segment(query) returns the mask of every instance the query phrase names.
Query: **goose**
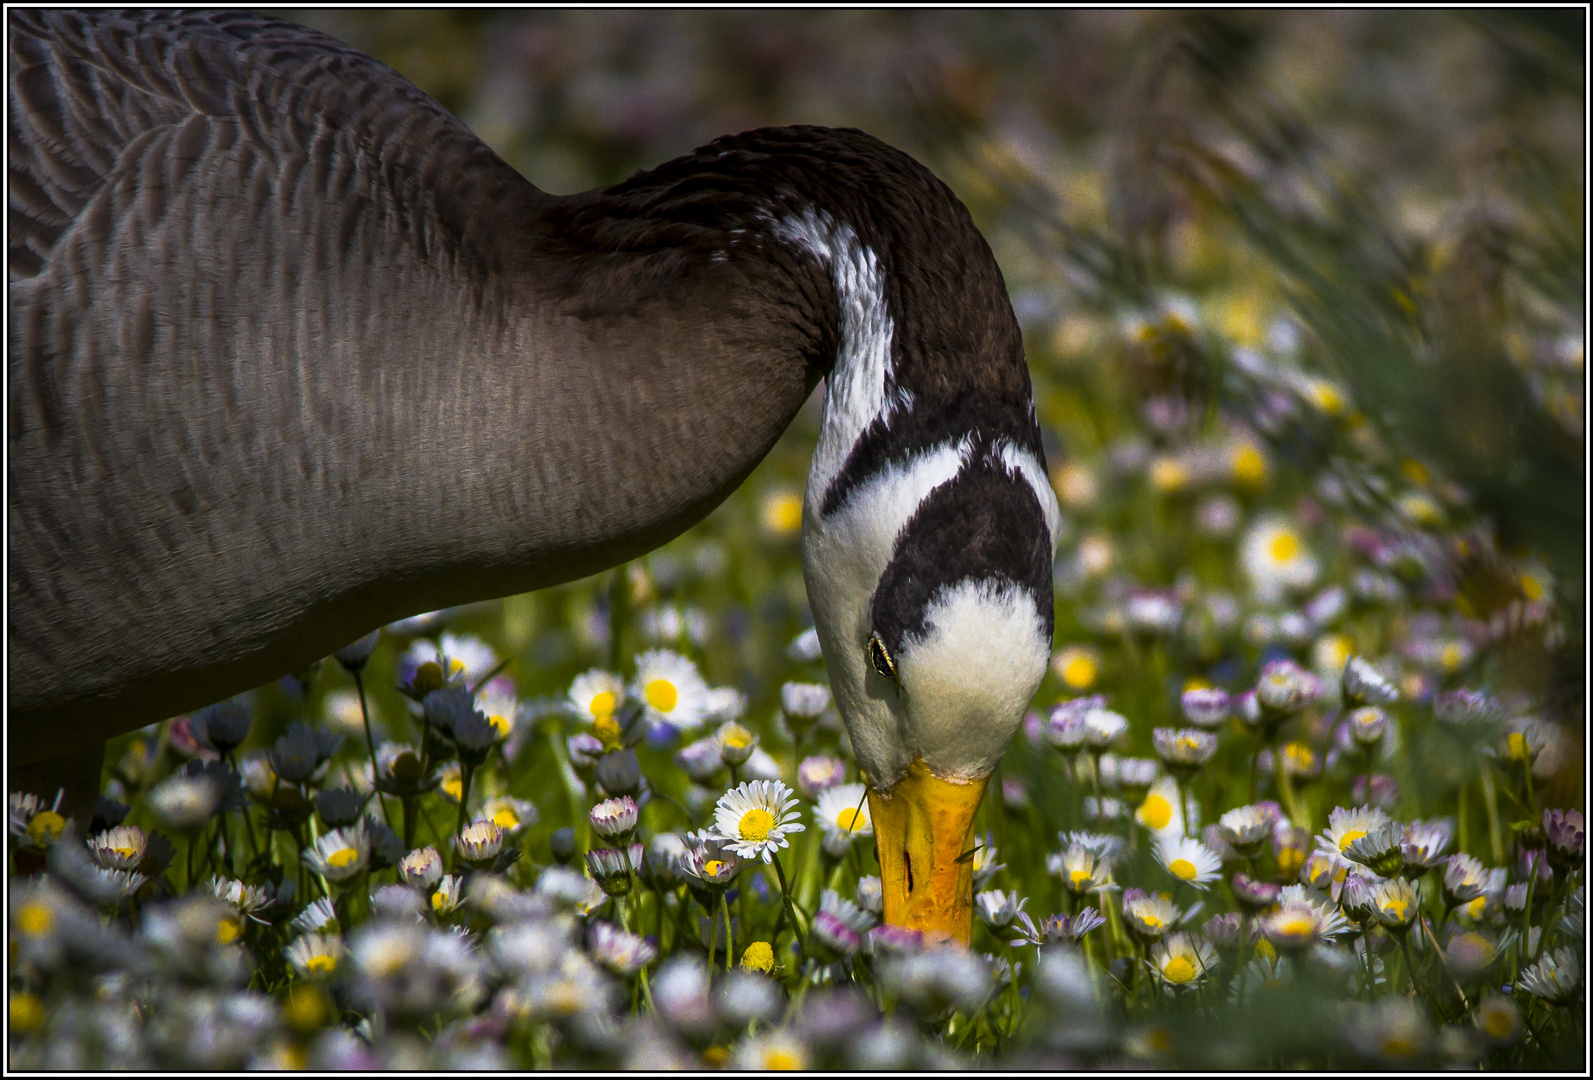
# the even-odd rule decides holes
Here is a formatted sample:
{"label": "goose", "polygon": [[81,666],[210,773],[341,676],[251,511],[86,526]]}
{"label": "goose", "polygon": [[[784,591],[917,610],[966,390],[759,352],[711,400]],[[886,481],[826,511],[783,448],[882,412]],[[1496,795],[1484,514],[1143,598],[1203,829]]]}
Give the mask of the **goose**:
{"label": "goose", "polygon": [[437,103],[387,67],[320,32],[260,14],[9,11],[8,684],[10,772],[101,765],[104,739],[273,680],[403,616],[571,581],[646,553],[701,519],[748,476],[822,379],[828,385],[802,512],[803,574],[832,689],[869,791],[889,923],[967,942],[970,932],[973,813],[1047,666],[1053,625],[1052,566],[1060,519],[1047,474],[1020,331],[993,253],[952,191],[912,157],[859,130],[796,126],[735,133],[606,189],[560,197],[537,190]]}

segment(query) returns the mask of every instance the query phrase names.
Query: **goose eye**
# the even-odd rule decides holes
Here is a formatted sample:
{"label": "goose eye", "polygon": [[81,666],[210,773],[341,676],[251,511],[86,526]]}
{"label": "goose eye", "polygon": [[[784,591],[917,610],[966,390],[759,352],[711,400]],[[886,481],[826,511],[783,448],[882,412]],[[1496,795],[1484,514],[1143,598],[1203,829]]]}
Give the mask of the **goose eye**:
{"label": "goose eye", "polygon": [[867,648],[869,659],[876,671],[894,686],[899,687],[900,685],[895,663],[878,634],[873,634],[867,644]]}

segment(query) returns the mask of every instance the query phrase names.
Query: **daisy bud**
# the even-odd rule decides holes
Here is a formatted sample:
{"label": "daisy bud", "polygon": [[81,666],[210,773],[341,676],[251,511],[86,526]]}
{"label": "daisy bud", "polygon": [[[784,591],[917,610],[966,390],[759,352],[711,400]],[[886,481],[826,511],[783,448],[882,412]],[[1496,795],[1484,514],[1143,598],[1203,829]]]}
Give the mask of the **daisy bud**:
{"label": "daisy bud", "polygon": [[407,885],[426,891],[433,889],[442,878],[444,869],[440,855],[434,847],[428,846],[409,852],[399,861],[398,868],[400,876]]}
{"label": "daisy bud", "polygon": [[588,814],[593,829],[600,837],[622,844],[626,843],[636,827],[638,819],[638,809],[633,799],[627,795],[597,803]]}
{"label": "daisy bud", "polygon": [[1345,704],[1352,707],[1384,705],[1397,700],[1399,695],[1396,687],[1368,662],[1358,656],[1351,656],[1344,665],[1341,683],[1341,691]]}
{"label": "daisy bud", "polygon": [[1389,722],[1387,714],[1380,708],[1373,706],[1364,706],[1351,712],[1348,719],[1349,731],[1352,739],[1358,746],[1368,749],[1376,747],[1385,736]]}

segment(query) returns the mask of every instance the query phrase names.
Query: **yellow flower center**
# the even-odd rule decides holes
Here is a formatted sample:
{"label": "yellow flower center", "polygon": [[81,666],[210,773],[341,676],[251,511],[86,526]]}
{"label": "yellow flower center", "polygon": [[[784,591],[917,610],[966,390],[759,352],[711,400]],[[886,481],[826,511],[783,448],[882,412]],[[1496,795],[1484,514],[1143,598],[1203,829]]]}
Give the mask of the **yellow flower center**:
{"label": "yellow flower center", "polygon": [[327,975],[333,973],[338,965],[335,957],[331,955],[316,955],[309,958],[306,962],[305,967],[311,974],[320,975]]}
{"label": "yellow flower center", "polygon": [[719,1045],[713,1045],[703,1051],[704,1061],[709,1065],[716,1068],[724,1064],[730,1054],[726,1047]]}
{"label": "yellow flower center", "polygon": [[42,846],[54,841],[65,828],[65,819],[55,811],[45,810],[34,816],[27,825],[28,836],[37,845]]}
{"label": "yellow flower center", "polygon": [[1152,830],[1161,830],[1168,826],[1172,818],[1172,807],[1169,801],[1159,794],[1151,794],[1146,798],[1139,811],[1140,820]]}
{"label": "yellow flower center", "polygon": [[331,853],[327,858],[328,865],[336,869],[344,869],[354,864],[359,859],[359,853],[356,849],[344,848]]}
{"label": "yellow flower center", "polygon": [[1290,742],[1285,748],[1285,756],[1291,764],[1302,770],[1309,770],[1314,764],[1314,754],[1307,745],[1297,742]]}
{"label": "yellow flower center", "polygon": [[1310,390],[1310,397],[1314,404],[1324,413],[1331,416],[1337,415],[1344,410],[1344,400],[1338,389],[1330,383],[1321,380],[1317,380],[1312,383]]}
{"label": "yellow flower center", "polygon": [[506,807],[497,811],[492,818],[493,822],[502,828],[512,830],[518,826],[520,822],[518,815],[512,808]]}
{"label": "yellow flower center", "polygon": [[1145,926],[1152,929],[1157,929],[1163,926],[1163,921],[1153,914],[1145,913],[1139,916],[1140,922]]}
{"label": "yellow flower center", "polygon": [[841,810],[837,815],[836,820],[838,825],[849,833],[868,827],[867,815],[858,809],[849,807]]}
{"label": "yellow flower center", "polygon": [[493,726],[498,738],[505,738],[510,732],[512,727],[511,723],[505,716],[495,714],[488,717],[489,723]]}
{"label": "yellow flower center", "polygon": [[1178,748],[1188,752],[1194,752],[1200,749],[1200,741],[1194,737],[1189,735],[1185,735],[1180,737],[1177,741]]}
{"label": "yellow flower center", "polygon": [[1275,562],[1284,563],[1292,560],[1300,554],[1301,544],[1299,540],[1292,532],[1283,531],[1278,533],[1273,537],[1268,546],[1268,553]]}
{"label": "yellow flower center", "polygon": [[1258,487],[1265,482],[1267,474],[1267,464],[1262,454],[1254,446],[1246,445],[1236,450],[1232,456],[1231,465],[1232,474],[1236,482],[1245,487],[1251,488]]}
{"label": "yellow flower center", "polygon": [[1466,904],[1464,908],[1468,916],[1474,919],[1479,919],[1483,916],[1486,906],[1488,896],[1484,895],[1475,898]]}
{"label": "yellow flower center", "polygon": [[218,944],[227,945],[235,941],[241,936],[243,928],[241,920],[235,917],[227,916],[218,921],[216,932],[216,939]]}
{"label": "yellow flower center", "polygon": [[1348,847],[1356,840],[1368,834],[1363,830],[1349,830],[1342,834],[1339,843],[1341,853],[1347,851]]}
{"label": "yellow flower center", "polygon": [[1440,649],[1439,662],[1447,670],[1454,670],[1460,666],[1464,658],[1463,650],[1459,644],[1452,642],[1446,644]]}
{"label": "yellow flower center", "polygon": [[797,495],[785,493],[771,497],[764,505],[762,518],[764,526],[769,532],[782,536],[794,534],[801,528],[802,512],[802,501]]}
{"label": "yellow flower center", "polygon": [[1381,906],[1383,911],[1400,920],[1404,920],[1408,907],[1407,902],[1397,897],[1392,897],[1385,900]]}
{"label": "yellow flower center", "polygon": [[720,860],[711,859],[704,862],[703,867],[704,872],[711,877],[717,876],[722,870],[725,864]]}
{"label": "yellow flower center", "polygon": [[1413,459],[1404,459],[1399,466],[1403,475],[1412,483],[1419,486],[1426,486],[1430,480],[1430,473],[1424,464]]}
{"label": "yellow flower center", "polygon": [[766,1052],[763,1061],[763,1067],[770,1071],[793,1071],[802,1068],[801,1059],[795,1054],[789,1051],[781,1049],[774,1049]]}
{"label": "yellow flower center", "polygon": [[1276,960],[1277,956],[1276,951],[1270,942],[1263,938],[1256,943],[1254,951],[1255,955],[1263,957],[1270,960]]}
{"label": "yellow flower center", "polygon": [[1091,880],[1091,876],[1089,872],[1084,870],[1073,870],[1068,877],[1071,885],[1076,888],[1081,888]]}
{"label": "yellow flower center", "polygon": [[1094,683],[1097,675],[1097,665],[1089,655],[1077,654],[1067,661],[1061,673],[1064,682],[1074,689],[1086,689]]}
{"label": "yellow flower center", "polygon": [[756,971],[767,972],[773,969],[774,961],[774,956],[771,944],[764,941],[755,941],[748,946],[744,952],[740,962],[743,968]]}
{"label": "yellow flower center", "polygon": [[776,824],[776,818],[768,811],[757,806],[745,812],[738,825],[740,840],[756,842],[766,840]]}
{"label": "yellow flower center", "polygon": [[600,721],[611,717],[617,706],[617,694],[612,691],[602,691],[594,696],[589,703],[589,710],[594,718]]}
{"label": "yellow flower center", "polygon": [[1153,463],[1151,470],[1150,477],[1153,486],[1160,491],[1167,492],[1177,491],[1185,485],[1189,478],[1189,472],[1183,464],[1171,458],[1162,458]]}
{"label": "yellow flower center", "polygon": [[[333,1007],[326,994],[316,987],[299,986],[290,991],[284,1004],[283,1017],[290,1028],[302,1034],[314,1031],[333,1018]],[[316,957],[310,963],[311,970],[317,970],[314,966],[316,960],[328,960],[328,972],[336,963],[329,957]]]}
{"label": "yellow flower center", "polygon": [[1277,855],[1277,863],[1280,873],[1287,878],[1292,878],[1303,866],[1306,854],[1300,849],[1291,847],[1280,850]]}
{"label": "yellow flower center", "polygon": [[621,729],[619,723],[611,716],[606,715],[597,718],[594,722],[594,733],[606,746],[617,746],[621,738]]}
{"label": "yellow flower center", "polygon": [[45,1013],[42,1001],[35,995],[25,992],[10,993],[8,1004],[8,1014],[11,1030],[15,1034],[26,1034],[39,1028],[44,1023]]}
{"label": "yellow flower center", "polygon": [[[1489,1011],[1484,1021],[1484,1031],[1491,1039],[1502,1040],[1511,1036],[1514,1031],[1513,1019],[1505,1009],[1501,1008]],[[13,1027],[15,1027],[15,1016],[13,1012]]]}
{"label": "yellow flower center", "polygon": [[1381,1049],[1385,1056],[1400,1058],[1411,1057],[1416,1051],[1416,1046],[1410,1038],[1400,1035],[1391,1035],[1382,1040]]}
{"label": "yellow flower center", "polygon": [[678,691],[674,684],[668,680],[660,678],[649,682],[644,691],[647,702],[658,712],[667,713],[674,709],[678,702]]}
{"label": "yellow flower center", "polygon": [[1188,983],[1194,979],[1196,974],[1195,964],[1187,957],[1180,955],[1169,958],[1163,966],[1163,974],[1165,979],[1170,982],[1180,984]]}
{"label": "yellow flower center", "polygon": [[1530,574],[1523,574],[1520,578],[1520,588],[1525,598],[1530,601],[1537,601],[1543,598],[1546,592],[1546,587],[1540,579]]}
{"label": "yellow flower center", "polygon": [[1197,868],[1189,859],[1179,858],[1172,861],[1167,868],[1176,876],[1187,881],[1193,880],[1197,875]]}
{"label": "yellow flower center", "polygon": [[454,802],[458,802],[462,797],[462,778],[458,776],[449,776],[444,779],[441,785],[441,791]]}
{"label": "yellow flower center", "polygon": [[450,659],[449,669],[451,676],[456,675],[463,671],[465,667],[464,663],[458,659]]}
{"label": "yellow flower center", "polygon": [[724,745],[733,749],[741,749],[747,747],[751,741],[750,735],[739,733],[728,734],[724,740]]}
{"label": "yellow flower center", "polygon": [[1315,920],[1310,916],[1303,913],[1299,913],[1280,920],[1274,927],[1275,931],[1289,937],[1306,937],[1311,935],[1315,928]]}
{"label": "yellow flower center", "polygon": [[37,937],[48,933],[54,925],[55,919],[52,911],[42,903],[35,902],[22,905],[17,916],[17,926],[27,935]]}
{"label": "yellow flower center", "polygon": [[1507,738],[1507,746],[1510,757],[1514,760],[1525,760],[1529,754],[1529,744],[1524,734],[1519,732],[1511,732]]}
{"label": "yellow flower center", "polygon": [[114,854],[124,860],[131,859],[136,855],[136,849],[129,846],[123,847],[115,847],[111,849]]}
{"label": "yellow flower center", "polygon": [[440,889],[432,893],[430,900],[431,905],[436,912],[443,913],[449,902],[449,898],[443,890]]}

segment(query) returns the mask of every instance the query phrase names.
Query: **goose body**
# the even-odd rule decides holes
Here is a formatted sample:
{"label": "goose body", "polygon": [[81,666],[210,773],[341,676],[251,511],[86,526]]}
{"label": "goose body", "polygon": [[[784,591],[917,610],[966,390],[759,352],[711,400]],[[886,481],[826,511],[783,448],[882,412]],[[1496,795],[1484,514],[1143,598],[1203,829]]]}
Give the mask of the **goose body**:
{"label": "goose body", "polygon": [[237,692],[302,666],[397,617],[576,579],[650,550],[701,519],[747,476],[822,377],[830,381],[804,512],[804,563],[815,619],[838,701],[885,818],[905,813],[914,776],[964,794],[981,789],[1043,674],[1051,633],[1050,567],[1057,527],[1018,329],[995,260],[956,196],[913,159],[858,131],[795,127],[732,135],[609,189],[561,198],[538,191],[432,100],[386,67],[326,36],[264,15],[10,11],[8,748],[14,765],[46,759]]}

